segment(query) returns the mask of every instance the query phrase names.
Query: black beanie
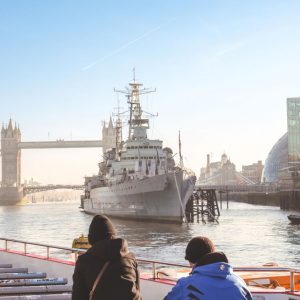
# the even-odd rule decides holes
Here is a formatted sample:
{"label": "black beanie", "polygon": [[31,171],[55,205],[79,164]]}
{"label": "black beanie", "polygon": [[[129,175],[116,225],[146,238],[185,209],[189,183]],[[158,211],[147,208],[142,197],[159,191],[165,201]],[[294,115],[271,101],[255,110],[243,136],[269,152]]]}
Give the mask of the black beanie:
{"label": "black beanie", "polygon": [[90,225],[89,230],[88,239],[90,244],[92,245],[96,243],[96,242],[100,240],[109,239],[116,235],[116,231],[113,224],[112,223],[109,218],[104,215],[95,215]]}
{"label": "black beanie", "polygon": [[212,252],[205,255],[199,260],[197,261],[197,265],[200,266],[202,266],[218,262],[228,263],[228,259],[226,255],[222,252]]}
{"label": "black beanie", "polygon": [[198,261],[205,255],[209,253],[214,252],[215,248],[214,245],[211,240],[206,237],[201,236],[197,236],[199,237],[196,237],[191,240],[190,241],[187,246],[186,251],[185,259],[192,263],[196,263]]}

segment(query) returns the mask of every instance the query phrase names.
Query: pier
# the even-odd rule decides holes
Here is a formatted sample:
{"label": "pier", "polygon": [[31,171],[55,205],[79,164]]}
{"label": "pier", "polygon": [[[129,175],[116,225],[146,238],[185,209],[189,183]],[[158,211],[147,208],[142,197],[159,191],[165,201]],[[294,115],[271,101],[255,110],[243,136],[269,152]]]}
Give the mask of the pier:
{"label": "pier", "polygon": [[280,206],[280,197],[281,189],[278,184],[250,184],[246,185],[198,185],[199,188],[207,189],[208,188],[215,189],[219,196],[221,210],[224,201],[226,201],[226,205],[228,209],[228,201],[230,200],[238,202],[243,202],[251,204],[263,205],[270,206]]}
{"label": "pier", "polygon": [[188,201],[186,207],[185,213],[187,220],[187,222],[192,223],[197,222],[198,224],[201,218],[202,223],[211,222],[218,222],[218,217],[220,216],[220,212],[219,208],[215,189],[209,189],[195,188],[194,192]]}

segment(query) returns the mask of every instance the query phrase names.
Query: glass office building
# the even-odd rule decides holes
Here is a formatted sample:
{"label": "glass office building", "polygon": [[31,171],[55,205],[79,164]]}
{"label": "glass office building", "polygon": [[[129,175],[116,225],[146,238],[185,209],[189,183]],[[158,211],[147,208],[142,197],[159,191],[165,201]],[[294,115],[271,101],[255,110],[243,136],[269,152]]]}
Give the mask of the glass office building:
{"label": "glass office building", "polygon": [[287,124],[288,132],[281,137],[273,147],[270,152],[265,162],[265,165],[262,176],[262,181],[269,182],[278,182],[280,179],[279,173],[281,172],[281,177],[284,173],[288,174],[292,171],[300,169],[300,96],[295,98],[287,98]]}
{"label": "glass office building", "polygon": [[280,138],[272,148],[267,157],[263,171],[262,178],[262,182],[278,182],[279,180],[279,171],[288,167],[288,133],[286,133]]}
{"label": "glass office building", "polygon": [[288,98],[287,101],[287,115],[288,137],[288,158],[289,166],[297,165],[300,164],[300,98],[298,97],[296,98]]}

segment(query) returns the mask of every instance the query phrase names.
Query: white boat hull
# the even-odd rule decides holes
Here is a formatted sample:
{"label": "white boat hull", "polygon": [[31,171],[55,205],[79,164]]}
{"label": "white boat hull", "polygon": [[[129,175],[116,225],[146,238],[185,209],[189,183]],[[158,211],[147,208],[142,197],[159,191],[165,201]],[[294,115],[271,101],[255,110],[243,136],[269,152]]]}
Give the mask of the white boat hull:
{"label": "white boat hull", "polygon": [[[75,263],[70,261],[63,260],[52,257],[52,256],[48,258],[44,256],[31,254],[26,254],[19,251],[0,249],[0,262],[5,262],[13,264],[14,267],[28,267],[30,272],[45,272],[52,277],[63,277],[68,279],[69,284],[72,284],[72,277],[74,270]],[[165,279],[154,279],[148,274],[144,274],[141,271],[141,293],[144,300],[163,299],[176,283],[177,282]],[[300,293],[296,291],[294,292],[283,289],[272,289],[252,287],[250,286],[249,288],[253,296],[253,300],[300,300]],[[148,262],[152,265],[164,264],[162,263],[152,262]],[[65,295],[66,299],[71,299],[71,296]],[[71,251],[73,249],[67,248],[65,249]],[[30,299],[23,296],[23,299]],[[56,246],[52,246],[53,249]]]}

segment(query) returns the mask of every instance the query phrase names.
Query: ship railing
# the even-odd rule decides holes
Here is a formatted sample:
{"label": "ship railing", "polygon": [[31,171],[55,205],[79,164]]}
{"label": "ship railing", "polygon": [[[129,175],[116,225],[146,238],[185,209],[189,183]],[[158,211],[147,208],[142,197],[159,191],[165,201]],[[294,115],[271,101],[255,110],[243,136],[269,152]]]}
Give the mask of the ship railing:
{"label": "ship railing", "polygon": [[151,277],[153,279],[158,279],[160,274],[164,274],[164,270],[172,269],[177,270],[180,268],[186,269],[188,275],[189,271],[190,273],[191,268],[190,266],[182,264],[174,263],[161,262],[157,261],[141,259],[137,259],[137,261],[142,271],[150,271]]}
{"label": "ship railing", "polygon": [[[72,262],[76,261],[79,255],[86,252],[86,250],[82,249],[67,247],[63,247],[52,245],[47,244],[24,241],[23,240],[11,239],[0,237],[0,242],[5,243],[0,245],[1,249],[7,251],[7,252],[12,251],[19,253],[26,256],[31,256],[35,254],[30,250],[30,246],[34,246],[36,251],[36,246],[43,249],[37,253],[45,258],[45,259],[53,261],[55,259],[59,259],[57,255],[57,251],[62,251],[68,254],[74,254],[74,258],[69,256],[69,261]],[[153,260],[137,259],[139,265],[142,270],[149,270],[152,279],[159,279],[161,274],[166,275],[168,270],[173,269],[176,271],[184,269],[184,275],[186,276],[191,271],[191,267],[185,264],[171,263],[162,262]],[[271,266],[272,267],[235,267],[234,270],[237,273],[247,272],[256,273],[265,273],[269,272],[282,273],[289,273],[289,281],[290,291],[293,292],[295,291],[295,276],[300,273],[300,269],[295,268]],[[20,247],[14,247],[17,243]],[[163,278],[168,279],[168,276]],[[174,277],[173,280],[177,280]]]}
{"label": "ship railing", "polygon": [[296,285],[295,279],[295,275],[300,274],[300,269],[295,268],[283,267],[279,267],[275,266],[277,267],[236,267],[233,269],[236,273],[241,272],[248,272],[259,273],[274,272],[279,274],[282,273],[288,273],[289,275],[289,281],[290,291],[293,292],[295,291],[295,283]]}
{"label": "ship railing", "polygon": [[[181,270],[183,276],[187,276],[191,271],[191,267],[183,264],[169,263],[150,260],[137,259],[139,265],[142,270],[150,270],[151,278],[154,279],[160,279],[160,278],[173,280],[175,281],[179,279],[179,277],[172,277],[173,272],[167,272],[171,270],[169,269],[174,269],[176,271]],[[290,291],[293,292],[295,291],[295,286],[296,282],[295,280],[295,276],[300,274],[300,269],[294,268],[285,267],[269,266],[264,267],[238,267],[232,268],[236,274],[248,272],[251,273],[275,273],[279,275],[285,273],[287,273],[289,277],[289,281]],[[148,268],[144,267],[148,265]]]}
{"label": "ship railing", "polygon": [[7,252],[12,251],[19,252],[26,256],[39,255],[43,256],[47,260],[59,259],[63,258],[71,262],[77,260],[78,256],[87,250],[77,248],[65,247],[56,246],[47,244],[33,242],[23,241],[24,240],[11,239],[0,237],[0,242],[2,241],[1,249],[7,251]]}

